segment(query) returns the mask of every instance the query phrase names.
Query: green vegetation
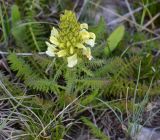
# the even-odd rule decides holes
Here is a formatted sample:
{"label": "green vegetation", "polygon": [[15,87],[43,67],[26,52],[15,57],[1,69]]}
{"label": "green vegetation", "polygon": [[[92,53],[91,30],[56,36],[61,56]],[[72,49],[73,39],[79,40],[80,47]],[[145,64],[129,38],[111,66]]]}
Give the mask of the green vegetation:
{"label": "green vegetation", "polygon": [[[159,9],[157,8],[160,3],[155,3],[154,0],[143,0],[140,2],[133,2],[132,7],[137,8],[143,5],[142,10],[137,14],[133,15],[137,22],[132,21],[133,26],[128,25],[132,19],[128,19],[124,24],[119,24],[114,30],[110,31],[106,24],[105,18],[101,17],[98,22],[90,15],[93,10],[102,8],[99,1],[94,5],[90,0],[83,4],[76,4],[69,0],[61,1],[63,0],[24,0],[26,1],[17,0],[13,2],[1,0],[0,3],[0,139],[37,140],[61,140],[80,139],[84,135],[89,135],[89,139],[96,138],[102,140],[109,140],[112,132],[117,132],[115,126],[110,124],[110,128],[108,127],[110,122],[104,124],[103,120],[107,121],[106,113],[112,111],[112,117],[116,118],[120,128],[123,132],[125,137],[131,137],[132,128],[137,124],[142,124],[142,115],[147,104],[160,94],[160,87],[159,83],[160,77],[159,40],[159,34],[156,30],[160,26],[156,17]],[[59,23],[60,17],[66,9],[76,13],[78,22],[74,21],[78,29],[80,23],[89,23],[88,32],[96,34],[96,38],[94,47],[90,47],[93,58],[88,60],[83,56],[79,56],[80,59],[76,66],[72,68],[67,67],[67,60],[60,57],[50,57],[46,55],[47,46],[45,42],[50,40],[49,39],[53,26],[57,29],[64,24]],[[68,28],[73,24],[71,23],[66,27]],[[75,8],[80,8],[77,13]],[[95,37],[88,37],[87,39],[92,39]],[[110,130],[112,126],[114,130]],[[79,40],[84,41],[85,39]]]}

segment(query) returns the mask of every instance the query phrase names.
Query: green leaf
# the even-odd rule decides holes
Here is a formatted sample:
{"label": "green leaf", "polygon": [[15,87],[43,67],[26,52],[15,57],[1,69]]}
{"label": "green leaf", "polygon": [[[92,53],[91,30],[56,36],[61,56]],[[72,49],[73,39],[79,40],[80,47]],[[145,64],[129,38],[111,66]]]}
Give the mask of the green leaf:
{"label": "green leaf", "polygon": [[22,24],[17,25],[13,26],[11,32],[12,30],[12,34],[16,42],[17,46],[23,47],[24,48],[28,46],[26,44],[27,40],[26,42],[27,38],[28,33],[27,35],[26,33],[26,26],[19,26]]}
{"label": "green leaf", "polygon": [[24,36],[25,36],[27,35],[23,33],[26,33],[26,27],[24,26],[20,26],[21,17],[20,13],[19,8],[16,4],[14,4],[11,9],[11,15],[12,25],[12,29],[11,31],[13,36],[16,41],[16,43],[17,45],[22,47],[24,46],[23,43],[27,41],[25,41],[23,40]]}
{"label": "green leaf", "polygon": [[17,5],[13,5],[11,9],[11,14],[12,24],[13,26],[17,24],[18,20],[19,22],[21,18],[18,6]]}
{"label": "green leaf", "polygon": [[109,139],[98,127],[94,125],[91,121],[84,117],[81,118],[84,123],[90,128],[91,132],[95,137],[100,139],[103,140],[109,140]]}
{"label": "green leaf", "polygon": [[90,31],[94,33],[95,33],[96,37],[96,41],[97,41],[103,38],[106,32],[106,23],[104,17],[100,17],[100,18],[97,25],[95,26],[90,27],[89,30]]}
{"label": "green leaf", "polygon": [[2,28],[3,35],[4,39],[4,42],[7,43],[8,36],[7,27],[8,23],[8,19],[6,18],[5,17],[3,12],[2,9],[1,4],[0,6],[0,21],[1,25],[0,25]]}
{"label": "green leaf", "polygon": [[115,29],[108,38],[107,41],[107,45],[104,50],[104,52],[107,56],[114,50],[115,50],[119,43],[122,39],[124,35],[125,31],[125,27],[122,25],[121,25]]}
{"label": "green leaf", "polygon": [[93,90],[95,91],[91,92],[91,94],[87,96],[86,96],[81,100],[81,104],[84,106],[86,106],[93,102],[93,100],[94,102],[99,93],[99,90]]}

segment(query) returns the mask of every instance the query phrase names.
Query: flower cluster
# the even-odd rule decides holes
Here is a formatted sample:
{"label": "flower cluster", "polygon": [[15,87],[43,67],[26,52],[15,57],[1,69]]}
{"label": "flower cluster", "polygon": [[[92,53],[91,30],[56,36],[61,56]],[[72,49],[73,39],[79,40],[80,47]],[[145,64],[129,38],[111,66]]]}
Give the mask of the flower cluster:
{"label": "flower cluster", "polygon": [[56,29],[54,26],[52,29],[49,41],[51,42],[46,42],[48,48],[46,52],[46,54],[52,57],[56,57],[55,56],[66,58],[68,62],[68,67],[73,67],[78,63],[78,59],[82,58],[82,56],[84,56],[88,58],[90,61],[92,58],[91,51],[90,47],[93,47],[95,44],[95,39],[96,37],[94,33],[86,31],[88,30],[88,25],[85,23],[81,24],[77,21],[76,16],[72,11],[68,11],[66,10],[63,15],[60,16],[60,20],[59,29]]}

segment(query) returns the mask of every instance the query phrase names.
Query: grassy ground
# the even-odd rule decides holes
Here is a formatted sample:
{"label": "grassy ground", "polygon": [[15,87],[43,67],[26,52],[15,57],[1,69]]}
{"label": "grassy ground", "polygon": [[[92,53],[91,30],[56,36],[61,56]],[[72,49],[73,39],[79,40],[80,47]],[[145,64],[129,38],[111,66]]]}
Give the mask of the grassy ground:
{"label": "grassy ground", "polygon": [[[0,0],[0,140],[92,140],[96,139],[103,140],[118,140],[118,138],[135,139],[140,129],[135,126],[140,125],[150,127],[159,127],[158,123],[159,117],[159,97],[160,87],[159,83],[160,79],[160,61],[159,57],[160,47],[160,27],[159,0],[141,0],[137,1],[127,0],[114,1],[100,0],[77,0],[73,1],[69,0],[17,0],[13,1],[7,0]],[[49,57],[45,53],[47,46],[45,42],[49,40],[50,33],[53,26],[58,28],[60,19],[60,15],[62,15],[66,9],[74,12],[77,16],[77,20],[81,23],[87,23],[89,26],[89,32],[93,32],[96,36],[96,43],[91,50],[93,58],[91,61],[83,57],[74,68],[68,68],[66,59]]]}

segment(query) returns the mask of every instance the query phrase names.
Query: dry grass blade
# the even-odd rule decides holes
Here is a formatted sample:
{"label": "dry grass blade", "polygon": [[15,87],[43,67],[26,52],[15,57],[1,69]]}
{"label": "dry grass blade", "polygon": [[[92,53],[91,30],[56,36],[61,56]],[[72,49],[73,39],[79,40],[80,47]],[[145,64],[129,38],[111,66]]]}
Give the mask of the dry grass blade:
{"label": "dry grass blade", "polygon": [[137,23],[132,10],[130,5],[128,1],[129,0],[125,0],[125,2],[128,8],[130,14],[131,13],[132,13],[131,16],[132,19],[134,23]]}
{"label": "dry grass blade", "polygon": [[136,26],[134,27],[137,27],[141,29],[143,29],[148,32],[156,36],[160,36],[160,35],[149,29],[144,27],[144,26],[139,25],[141,24],[136,23],[133,21],[117,13],[115,13],[115,12],[100,5],[98,5],[95,3],[91,1],[89,1],[89,3],[104,10],[107,12],[108,12],[122,19],[124,20],[122,21],[126,21],[134,25]]}

